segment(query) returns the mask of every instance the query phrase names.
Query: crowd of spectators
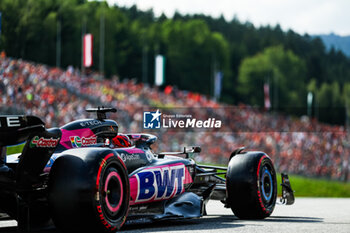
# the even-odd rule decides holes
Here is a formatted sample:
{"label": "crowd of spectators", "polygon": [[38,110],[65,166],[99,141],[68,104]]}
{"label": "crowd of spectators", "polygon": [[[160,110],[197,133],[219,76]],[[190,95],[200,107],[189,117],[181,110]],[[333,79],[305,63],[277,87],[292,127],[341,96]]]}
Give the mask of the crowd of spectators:
{"label": "crowd of spectators", "polygon": [[200,162],[226,164],[230,154],[235,148],[244,146],[250,150],[263,150],[271,156],[278,171],[317,177],[324,177],[341,180],[348,180],[350,168],[350,150],[349,137],[344,126],[332,126],[311,120],[306,117],[299,118],[273,113],[244,105],[234,106],[222,104],[202,95],[185,91],[169,86],[162,90],[147,84],[137,83],[133,80],[119,80],[117,76],[110,79],[104,79],[97,73],[82,74],[79,70],[69,66],[66,70],[4,57],[0,59],[0,104],[1,114],[6,114],[9,108],[16,113],[35,115],[41,117],[48,127],[61,126],[76,119],[92,117],[85,112],[85,108],[100,105],[116,107],[118,112],[109,116],[119,123],[120,132],[138,132],[145,131],[142,124],[144,111],[159,109],[164,113],[178,113],[190,115],[195,118],[205,120],[211,118],[222,121],[221,129],[177,130],[170,130],[164,129],[151,131],[161,139],[152,147],[156,151],[163,151],[182,150],[182,146],[198,145],[202,146],[202,153],[195,158]]}

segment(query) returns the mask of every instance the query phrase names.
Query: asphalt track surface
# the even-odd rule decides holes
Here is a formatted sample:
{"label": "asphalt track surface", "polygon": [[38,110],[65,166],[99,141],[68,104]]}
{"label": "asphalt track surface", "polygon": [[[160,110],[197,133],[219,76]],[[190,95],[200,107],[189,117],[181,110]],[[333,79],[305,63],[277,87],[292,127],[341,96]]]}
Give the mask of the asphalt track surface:
{"label": "asphalt track surface", "polygon": [[[289,233],[305,233],[314,232],[321,233],[325,232],[330,233],[350,233],[350,198],[297,198],[295,204],[291,206],[276,205],[275,212],[268,218],[263,220],[255,221],[240,220],[233,215],[230,209],[225,209],[221,203],[217,201],[209,201],[207,208],[208,215],[198,219],[170,221],[166,221],[150,224],[146,224],[130,225],[123,227],[121,232],[141,232],[164,233],[175,232],[184,233],[189,232],[193,233],[220,232],[226,232],[244,233],[248,232]],[[2,220],[0,223],[0,233],[9,232],[16,232],[16,221],[10,220]],[[48,231],[39,231],[42,233],[59,233],[58,229]]]}

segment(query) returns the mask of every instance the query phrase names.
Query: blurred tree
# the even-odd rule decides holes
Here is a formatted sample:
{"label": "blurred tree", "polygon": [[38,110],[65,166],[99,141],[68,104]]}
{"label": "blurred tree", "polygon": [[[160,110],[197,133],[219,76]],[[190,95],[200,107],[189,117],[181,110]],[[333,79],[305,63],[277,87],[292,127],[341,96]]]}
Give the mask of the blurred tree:
{"label": "blurred tree", "polygon": [[306,71],[305,62],[289,50],[284,50],[282,46],[277,46],[275,47],[270,47],[252,57],[244,59],[240,67],[239,72],[237,91],[240,93],[241,100],[249,100],[249,104],[260,106],[262,107],[264,103],[264,94],[263,89],[264,83],[270,83],[270,95],[273,108],[288,108],[286,112],[295,112],[296,109],[291,109],[289,108],[301,107],[305,107],[306,93],[305,82],[306,84]]}
{"label": "blurred tree", "polygon": [[347,127],[349,127],[350,125],[350,83],[348,82],[344,84],[343,92],[344,104],[345,105],[346,123]]}
{"label": "blurred tree", "polygon": [[[202,93],[209,96],[213,91],[213,76],[216,69],[224,72],[221,100],[235,105],[240,102],[262,106],[263,102],[263,83],[270,82],[271,101],[274,107],[304,107],[306,103],[307,84],[312,82],[315,97],[327,92],[329,86],[345,93],[344,84],[350,80],[350,59],[341,52],[334,50],[327,51],[320,38],[307,35],[300,35],[291,30],[284,32],[279,25],[273,26],[265,26],[258,28],[248,22],[241,23],[235,16],[230,22],[222,16],[215,18],[201,14],[191,15],[182,15],[177,11],[171,19],[165,16],[155,17],[152,10],[142,11],[135,6],[128,8],[108,5],[105,1],[67,0],[0,0],[0,9],[2,16],[2,34],[0,40],[0,50],[4,49],[8,56],[30,60],[54,66],[56,62],[57,25],[61,24],[61,64],[63,68],[69,65],[80,67],[82,51],[82,30],[94,35],[94,57],[93,70],[99,70],[100,42],[100,19],[104,17],[105,29],[104,71],[107,77],[117,73],[121,78],[132,78],[153,84],[155,55],[160,53],[166,56],[166,74],[165,85],[170,84],[178,86],[179,88]],[[326,117],[325,120],[341,122],[341,112],[333,119]],[[290,111],[294,114],[306,114],[302,111]],[[340,103],[346,99],[342,96],[335,103]]]}
{"label": "blurred tree", "polygon": [[322,121],[332,123],[343,124],[345,121],[345,115],[344,100],[340,90],[339,84],[336,81],[331,84],[323,83],[318,91],[317,96],[318,109],[319,115],[319,119]]}
{"label": "blurred tree", "polygon": [[202,20],[193,20],[185,22],[181,20],[174,20],[176,21],[167,20],[162,23],[162,41],[165,45],[166,49],[167,68],[167,83],[175,85],[180,88],[203,93],[209,96],[212,94],[214,69],[223,70],[221,71],[228,72],[224,75],[229,75],[229,71],[228,67],[229,63],[229,51],[227,42],[220,33],[214,33],[210,31],[206,23]]}
{"label": "blurred tree", "polygon": [[23,11],[23,5],[25,4],[25,0],[2,0],[0,3],[0,10],[2,13],[2,31],[0,44],[0,48],[6,50],[6,52],[9,56],[20,57],[20,52],[22,45],[23,47],[24,42],[23,38],[19,37],[20,31],[21,33],[21,28],[19,27],[20,17],[18,17],[20,11]]}

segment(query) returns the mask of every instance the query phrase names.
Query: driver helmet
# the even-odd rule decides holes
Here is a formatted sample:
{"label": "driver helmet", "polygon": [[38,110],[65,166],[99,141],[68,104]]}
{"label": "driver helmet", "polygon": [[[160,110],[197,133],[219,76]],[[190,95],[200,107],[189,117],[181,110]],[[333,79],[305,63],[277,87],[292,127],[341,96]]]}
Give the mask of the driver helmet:
{"label": "driver helmet", "polygon": [[113,143],[116,147],[131,147],[132,145],[130,138],[128,136],[124,134],[118,134],[117,136],[112,139]]}

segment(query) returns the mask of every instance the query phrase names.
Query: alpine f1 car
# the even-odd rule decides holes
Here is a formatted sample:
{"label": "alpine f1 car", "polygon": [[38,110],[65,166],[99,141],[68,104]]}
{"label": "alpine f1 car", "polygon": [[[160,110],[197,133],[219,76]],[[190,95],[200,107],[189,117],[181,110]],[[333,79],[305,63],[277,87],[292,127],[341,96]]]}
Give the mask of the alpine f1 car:
{"label": "alpine f1 car", "polygon": [[[206,214],[206,204],[211,199],[220,200],[226,208],[230,208],[239,219],[262,219],[270,216],[274,209],[277,197],[276,173],[270,157],[262,152],[245,151],[241,147],[230,155],[228,167],[209,166],[196,164],[192,157],[201,151],[200,147],[185,148],[180,152],[170,152],[154,153],[151,148],[157,137],[150,134],[118,134],[118,123],[105,117],[107,112],[116,112],[115,108],[90,108],[86,111],[97,113],[97,119],[76,120],[59,128],[46,129],[43,122],[37,117],[20,115],[0,115],[0,146],[1,150],[0,175],[0,210],[17,221],[19,231],[30,231],[54,226],[65,232],[114,232],[120,229],[124,223],[143,222],[150,222],[168,219],[198,218]],[[282,203],[291,204],[295,201],[287,176],[282,173]],[[6,146],[14,145],[25,141],[22,153],[6,155]]]}

